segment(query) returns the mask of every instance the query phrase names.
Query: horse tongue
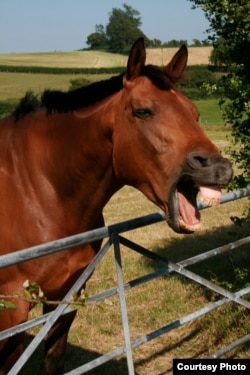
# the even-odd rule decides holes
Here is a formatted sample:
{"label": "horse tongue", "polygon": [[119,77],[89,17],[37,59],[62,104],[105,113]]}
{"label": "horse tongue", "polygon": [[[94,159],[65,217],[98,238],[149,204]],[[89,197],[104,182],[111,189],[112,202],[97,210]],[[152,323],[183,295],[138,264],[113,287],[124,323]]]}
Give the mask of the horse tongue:
{"label": "horse tongue", "polygon": [[190,203],[186,197],[180,192],[178,192],[179,208],[179,215],[180,213],[179,221],[180,225],[186,229],[191,230],[189,231],[194,231],[198,229],[200,225],[200,214],[198,210],[194,205]]}
{"label": "horse tongue", "polygon": [[220,188],[217,186],[199,186],[200,194],[200,199],[201,201],[209,206],[214,206],[219,204],[221,199],[221,193],[222,195]]}

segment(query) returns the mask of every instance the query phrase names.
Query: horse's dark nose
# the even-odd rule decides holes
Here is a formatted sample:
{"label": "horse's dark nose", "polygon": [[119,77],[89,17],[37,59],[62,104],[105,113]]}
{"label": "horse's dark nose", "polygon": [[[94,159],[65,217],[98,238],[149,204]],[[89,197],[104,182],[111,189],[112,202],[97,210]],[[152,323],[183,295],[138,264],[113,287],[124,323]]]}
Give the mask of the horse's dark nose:
{"label": "horse's dark nose", "polygon": [[233,174],[232,164],[229,160],[219,155],[213,155],[208,157],[196,152],[193,152],[188,155],[187,160],[187,164],[189,168],[189,173],[193,178],[196,181],[200,183],[212,184],[221,185],[225,185],[229,183],[232,178]]}
{"label": "horse's dark nose", "polygon": [[193,169],[199,169],[205,167],[209,167],[207,166],[211,165],[211,159],[204,156],[198,153],[194,152],[193,152],[188,155],[187,160],[188,165]]}

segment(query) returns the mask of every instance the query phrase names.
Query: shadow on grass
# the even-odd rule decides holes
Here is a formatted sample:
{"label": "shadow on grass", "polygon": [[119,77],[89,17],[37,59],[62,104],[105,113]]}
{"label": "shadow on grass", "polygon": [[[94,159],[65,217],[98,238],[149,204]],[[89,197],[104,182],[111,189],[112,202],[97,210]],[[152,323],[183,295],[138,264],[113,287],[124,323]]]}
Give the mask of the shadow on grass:
{"label": "shadow on grass", "polygon": [[[86,350],[83,348],[72,344],[68,342],[67,344],[66,359],[64,373],[71,371],[76,368],[97,358],[104,354],[94,351]],[[118,359],[113,359],[106,363],[92,370],[87,372],[90,375],[127,375],[128,373],[126,356]],[[25,365],[19,375],[44,375],[45,373],[44,369],[43,352],[43,343],[41,343],[32,356]],[[27,347],[34,337],[33,335],[26,334],[25,344]]]}
{"label": "shadow on grass", "polygon": [[[180,238],[176,237],[166,243],[165,241],[158,242],[156,246],[152,249],[154,253],[158,254],[175,263],[203,253],[235,241],[250,235],[250,229],[248,225],[237,226],[233,224],[230,226],[222,227],[209,231],[182,236]],[[213,282],[232,291],[240,290],[250,284],[250,267],[249,269],[250,259],[249,244],[245,244],[237,248],[231,249],[222,254],[216,255],[210,258],[187,267],[188,269]],[[145,267],[151,270],[160,268],[157,263],[147,258],[144,258]],[[179,277],[185,282],[189,282],[189,280],[181,276]]]}

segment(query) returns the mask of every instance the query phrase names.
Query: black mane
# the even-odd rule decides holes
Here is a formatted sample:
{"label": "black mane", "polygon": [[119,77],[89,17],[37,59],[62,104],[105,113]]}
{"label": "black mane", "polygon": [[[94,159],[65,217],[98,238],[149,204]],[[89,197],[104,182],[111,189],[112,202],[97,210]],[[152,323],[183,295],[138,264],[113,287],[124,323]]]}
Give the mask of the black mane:
{"label": "black mane", "polygon": [[26,115],[31,112],[34,112],[40,109],[41,107],[41,103],[39,99],[38,99],[36,95],[34,95],[32,91],[28,91],[23,98],[22,98],[17,106],[14,111],[13,114],[16,120]]}
{"label": "black mane", "polygon": [[90,106],[122,89],[122,75],[119,75],[106,80],[93,83],[87,86],[84,86],[71,91],[66,92],[51,90],[46,90],[43,94],[41,100],[42,106],[46,108],[49,113],[54,112],[54,111],[59,113],[71,111]]}
{"label": "black mane", "polygon": [[[40,100],[31,92],[27,92],[24,98],[23,97],[14,112],[15,119],[18,119],[26,115],[31,112],[34,112],[42,108],[46,109],[48,113],[56,112],[59,113],[64,113],[72,111],[92,105],[97,102],[121,90],[123,86],[122,78],[124,74],[122,74],[106,80],[93,83],[87,86],[84,86],[68,92],[64,92],[57,90],[45,90]],[[159,88],[163,90],[168,90],[173,87],[174,79],[168,75],[162,70],[156,66],[148,65],[143,68],[141,75],[146,76]]]}

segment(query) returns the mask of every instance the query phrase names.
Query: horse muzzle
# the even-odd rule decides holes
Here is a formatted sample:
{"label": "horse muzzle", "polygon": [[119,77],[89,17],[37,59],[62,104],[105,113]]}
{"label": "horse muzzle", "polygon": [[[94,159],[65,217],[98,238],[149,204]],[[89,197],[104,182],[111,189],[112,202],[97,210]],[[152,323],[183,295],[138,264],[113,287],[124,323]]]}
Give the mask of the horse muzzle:
{"label": "horse muzzle", "polygon": [[173,230],[179,233],[192,233],[200,228],[200,214],[197,207],[197,194],[200,193],[200,199],[208,205],[213,206],[219,204],[221,199],[221,191],[220,187],[229,183],[232,178],[233,174],[232,164],[229,160],[218,155],[213,156],[208,158],[198,153],[193,152],[188,155],[185,166],[177,183],[172,188],[169,195],[168,204],[169,211],[167,217],[167,222]]}
{"label": "horse muzzle", "polygon": [[206,157],[196,152],[191,152],[187,157],[187,166],[185,169],[184,174],[192,178],[196,183],[204,185],[217,185],[221,186],[226,185],[230,182],[233,176],[233,172],[232,165],[229,159],[221,157],[220,155],[214,155],[210,157]]}

